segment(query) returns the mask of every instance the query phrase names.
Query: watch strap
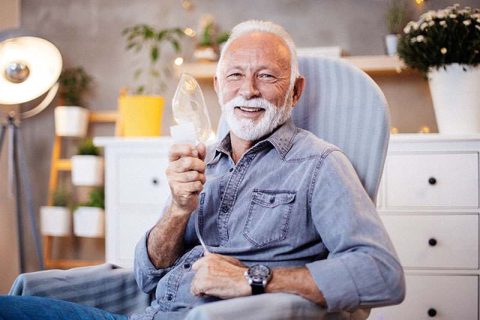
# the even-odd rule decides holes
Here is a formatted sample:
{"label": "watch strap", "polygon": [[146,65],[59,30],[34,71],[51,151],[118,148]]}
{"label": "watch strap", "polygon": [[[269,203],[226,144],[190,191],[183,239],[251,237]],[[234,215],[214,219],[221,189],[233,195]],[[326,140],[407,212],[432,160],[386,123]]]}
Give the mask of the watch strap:
{"label": "watch strap", "polygon": [[265,293],[265,289],[262,283],[257,283],[253,282],[251,283],[252,295],[256,295]]}

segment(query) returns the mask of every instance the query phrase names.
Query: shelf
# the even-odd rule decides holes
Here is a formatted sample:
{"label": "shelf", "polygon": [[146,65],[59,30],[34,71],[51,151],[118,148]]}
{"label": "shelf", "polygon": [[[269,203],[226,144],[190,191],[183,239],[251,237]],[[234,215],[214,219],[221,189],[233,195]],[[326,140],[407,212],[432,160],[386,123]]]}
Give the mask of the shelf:
{"label": "shelf", "polygon": [[[375,55],[371,56],[350,56],[342,57],[343,60],[352,64],[369,74],[393,74],[400,73],[403,71],[408,70],[402,61],[396,56]],[[214,78],[217,62],[204,62],[202,63],[185,63],[180,66],[177,66],[175,70],[177,75],[179,75],[184,72],[188,73],[200,80],[208,80]]]}

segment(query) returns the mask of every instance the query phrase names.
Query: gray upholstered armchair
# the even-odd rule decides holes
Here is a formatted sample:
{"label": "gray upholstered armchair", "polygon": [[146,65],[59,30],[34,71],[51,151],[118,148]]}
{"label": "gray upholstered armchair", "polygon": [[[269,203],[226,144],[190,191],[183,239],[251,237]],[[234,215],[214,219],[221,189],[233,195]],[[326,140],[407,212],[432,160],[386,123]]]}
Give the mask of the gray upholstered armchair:
{"label": "gray upholstered armchair", "polygon": [[[371,199],[375,201],[385,159],[389,136],[389,119],[386,101],[382,93],[375,83],[363,72],[343,61],[316,57],[299,57],[300,73],[306,77],[306,86],[304,94],[294,112],[293,118],[297,126],[311,131],[321,138],[340,147],[351,161]],[[73,269],[65,271],[55,270],[37,272],[19,275],[9,293],[13,295],[35,295],[52,297],[94,306],[118,313],[129,314],[142,311],[149,305],[150,297],[137,288],[132,270],[118,268],[110,264],[105,264],[99,266]],[[324,309],[298,296],[287,294],[266,294],[259,296],[233,299],[206,304],[192,309],[186,319],[227,319],[241,310],[244,319],[365,319],[369,310],[359,310],[353,313],[343,313],[327,314]],[[278,305],[275,313],[265,314],[261,312],[264,305],[272,303]],[[222,123],[219,130],[225,132],[225,127]]]}

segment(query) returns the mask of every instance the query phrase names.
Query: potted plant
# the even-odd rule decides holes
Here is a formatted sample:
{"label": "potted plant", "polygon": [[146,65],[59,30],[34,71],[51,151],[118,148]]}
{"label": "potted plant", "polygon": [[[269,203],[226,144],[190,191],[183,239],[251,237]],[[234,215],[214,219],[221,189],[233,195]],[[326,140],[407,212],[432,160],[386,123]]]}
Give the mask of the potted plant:
{"label": "potted plant", "polygon": [[103,159],[100,155],[99,150],[93,143],[92,139],[88,138],[83,141],[79,144],[77,154],[71,158],[72,168],[72,184],[79,186],[99,186],[103,185],[103,172],[104,164]]}
{"label": "potted plant", "polygon": [[41,234],[49,236],[69,236],[71,233],[71,213],[69,207],[69,194],[63,189],[56,189],[52,195],[52,206],[42,206],[40,209],[40,218]]}
{"label": "potted plant", "polygon": [[83,137],[87,134],[89,112],[84,106],[82,96],[89,90],[92,80],[91,76],[86,73],[82,67],[76,67],[72,68],[67,68],[63,70],[59,79],[60,87],[60,96],[63,105],[61,105],[55,108],[55,130],[57,136],[79,137]]}
{"label": "potted plant", "polygon": [[407,7],[404,1],[390,0],[387,9],[385,17],[388,33],[385,37],[386,50],[388,55],[392,56],[397,54],[397,50],[398,40],[403,29],[408,21]]}
{"label": "potted plant", "polygon": [[74,212],[74,233],[76,236],[83,237],[100,238],[104,237],[105,219],[104,206],[104,193],[103,188],[95,188],[89,194],[89,200],[86,202],[81,204]]}
{"label": "potted plant", "polygon": [[161,53],[165,44],[169,44],[177,54],[181,51],[180,39],[184,34],[183,29],[177,28],[157,29],[151,26],[143,24],[139,24],[122,30],[127,42],[126,49],[142,56],[143,62],[147,61],[148,66],[144,68],[141,67],[137,68],[134,74],[134,79],[140,83],[128,95],[126,91],[121,93],[119,99],[120,116],[119,127],[120,134],[126,136],[160,136],[161,124],[163,113],[164,99],[160,94],[166,88],[165,78],[170,75],[170,70],[168,65],[161,59]]}
{"label": "potted plant", "polygon": [[196,60],[201,61],[214,61],[218,60],[220,50],[220,46],[227,41],[230,34],[227,32],[218,32],[217,27],[214,20],[212,16],[203,16],[200,22],[200,36],[199,40],[197,44],[193,55]]}
{"label": "potted plant", "polygon": [[399,42],[398,53],[407,66],[418,70],[428,78],[437,123],[440,133],[480,133],[480,70],[479,66],[480,60],[480,10],[467,7],[460,9],[458,4],[439,11],[429,11],[421,15],[420,20],[409,22],[405,28]]}

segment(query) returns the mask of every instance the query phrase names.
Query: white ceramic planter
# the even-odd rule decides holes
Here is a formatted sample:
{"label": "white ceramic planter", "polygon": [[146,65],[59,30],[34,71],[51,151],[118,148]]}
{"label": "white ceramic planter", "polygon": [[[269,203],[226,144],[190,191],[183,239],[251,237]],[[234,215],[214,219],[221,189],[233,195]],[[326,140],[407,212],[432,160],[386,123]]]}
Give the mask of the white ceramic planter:
{"label": "white ceramic planter", "polygon": [[74,235],[81,237],[100,238],[104,237],[105,214],[103,209],[94,207],[78,207],[74,213]]}
{"label": "white ceramic planter", "polygon": [[102,186],[104,179],[104,162],[102,157],[90,155],[76,155],[71,158],[72,164],[72,183],[77,186]]}
{"label": "white ceramic planter", "polygon": [[[451,64],[442,69],[429,71],[429,84],[439,132],[443,134],[467,134],[480,132],[480,67],[475,68],[463,66],[458,64]],[[463,70],[466,67],[467,71]]]}
{"label": "white ceramic planter", "polygon": [[385,41],[387,54],[390,56],[393,56],[397,54],[397,49],[399,36],[396,34],[389,34],[385,36]]}
{"label": "white ceramic planter", "polygon": [[55,108],[55,131],[57,136],[76,137],[85,137],[87,133],[88,126],[89,112],[87,109],[77,106],[59,106]]}
{"label": "white ceramic planter", "polygon": [[40,209],[40,220],[41,232],[43,235],[56,236],[68,236],[71,234],[71,230],[72,222],[71,213],[69,209],[65,207],[47,206],[42,206]]}

